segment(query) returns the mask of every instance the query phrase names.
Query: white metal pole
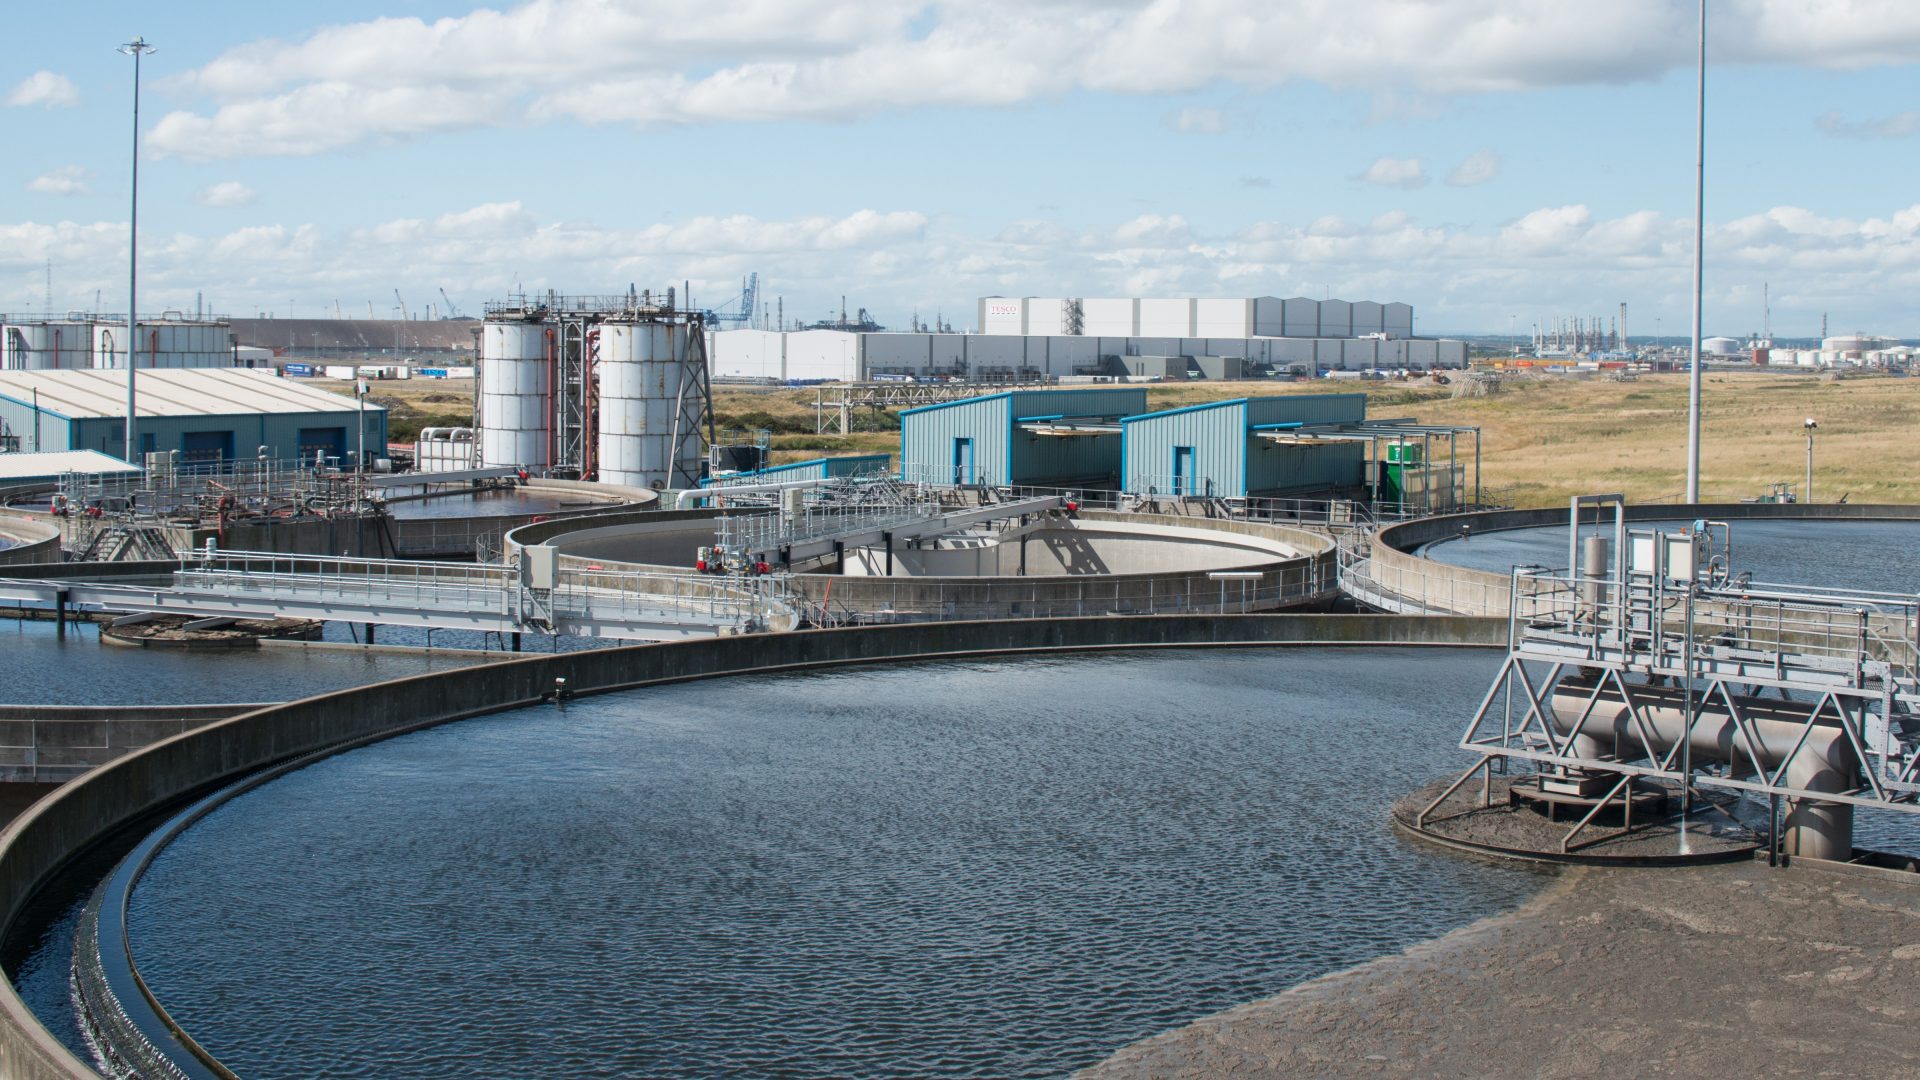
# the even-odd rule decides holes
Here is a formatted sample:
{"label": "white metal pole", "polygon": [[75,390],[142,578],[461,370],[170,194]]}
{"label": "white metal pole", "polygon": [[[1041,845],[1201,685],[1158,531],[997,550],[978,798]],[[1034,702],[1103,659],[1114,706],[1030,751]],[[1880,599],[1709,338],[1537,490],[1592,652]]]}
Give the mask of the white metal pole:
{"label": "white metal pole", "polygon": [[1704,147],[1706,64],[1706,0],[1700,0],[1697,93],[1696,185],[1691,371],[1689,384],[1688,455],[1686,479],[1686,502],[1697,504],[1700,498],[1700,484],[1702,388],[1701,352],[1702,348],[1702,314],[1704,231]]}
{"label": "white metal pole", "polygon": [[137,269],[138,149],[139,143],[139,89],[141,56],[156,50],[137,35],[134,40],[119,47],[119,52],[133,56],[134,63],[129,241],[129,296],[127,318],[127,339],[125,352],[127,371],[124,461],[132,463],[138,460],[136,405],[137,305],[136,299]]}
{"label": "white metal pole", "polygon": [[1814,426],[1811,420],[1806,425],[1806,472],[1804,494],[1804,502],[1810,503],[1814,502],[1813,487]]}

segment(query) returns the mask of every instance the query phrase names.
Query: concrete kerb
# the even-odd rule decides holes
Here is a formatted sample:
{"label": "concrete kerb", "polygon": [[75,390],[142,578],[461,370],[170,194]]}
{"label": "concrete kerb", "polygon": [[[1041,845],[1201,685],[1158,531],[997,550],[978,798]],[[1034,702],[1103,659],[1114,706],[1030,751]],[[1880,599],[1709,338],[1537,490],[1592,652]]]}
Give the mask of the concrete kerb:
{"label": "concrete kerb", "polygon": [[[640,645],[578,653],[550,654],[399,679],[272,706],[167,738],[72,782],[34,805],[0,832],[0,926],[9,932],[39,888],[87,847],[119,828],[258,769],[332,747],[550,700],[561,677],[569,694],[600,693],[711,677],[902,660],[926,660],[983,655],[1203,646],[1364,645],[1504,646],[1506,629],[1503,620],[1372,615],[1264,614],[1239,616],[1152,616],[1040,619],[851,628]],[[9,983],[0,990],[0,1074],[21,1080],[98,1078],[41,1025]]]}
{"label": "concrete kerb", "polygon": [[[1466,615],[1505,617],[1510,607],[1511,580],[1508,574],[1454,566],[1412,554],[1427,543],[1458,537],[1464,527],[1476,535],[1511,529],[1565,525],[1569,511],[1562,507],[1462,514],[1420,519],[1384,527],[1374,537],[1367,576],[1377,588],[1428,608]],[[1627,506],[1628,522],[1681,519],[1740,520],[1920,520],[1920,506],[1891,504],[1642,504]]]}

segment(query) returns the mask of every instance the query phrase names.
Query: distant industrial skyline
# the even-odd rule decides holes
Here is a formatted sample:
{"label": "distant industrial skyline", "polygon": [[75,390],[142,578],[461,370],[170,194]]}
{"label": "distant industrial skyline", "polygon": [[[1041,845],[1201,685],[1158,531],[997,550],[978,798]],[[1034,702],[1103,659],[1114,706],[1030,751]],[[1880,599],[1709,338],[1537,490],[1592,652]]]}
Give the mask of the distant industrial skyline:
{"label": "distant industrial skyline", "polygon": [[[901,330],[915,313],[970,328],[979,295],[1364,297],[1411,302],[1419,333],[1525,334],[1538,318],[1631,311],[1634,337],[1686,334],[1692,155],[1691,0],[1334,2],[1006,0],[911,5],[864,0],[542,0],[494,11],[460,3],[347,0],[324,9],[209,3],[178,11],[118,1],[84,7],[37,5],[9,15],[13,63],[0,81],[0,118],[16,150],[0,168],[0,310],[124,309],[130,62],[113,47],[139,33],[160,47],[143,67],[142,308],[210,307],[237,316],[394,315],[396,289],[411,312],[445,311],[442,289],[463,314],[518,288],[592,292],[691,285],[697,302],[718,306],[758,271],[764,300],[808,321],[862,306]],[[1759,332],[1766,285],[1776,337],[1852,332],[1920,335],[1911,298],[1919,284],[1920,5],[1883,0],[1714,0],[1707,148],[1708,333]]]}

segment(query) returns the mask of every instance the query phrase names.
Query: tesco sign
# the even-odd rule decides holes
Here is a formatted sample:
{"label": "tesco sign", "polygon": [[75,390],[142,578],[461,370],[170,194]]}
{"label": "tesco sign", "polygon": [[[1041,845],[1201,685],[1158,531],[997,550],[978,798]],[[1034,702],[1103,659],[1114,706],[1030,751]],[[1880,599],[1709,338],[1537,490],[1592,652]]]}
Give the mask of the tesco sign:
{"label": "tesco sign", "polygon": [[1016,304],[990,304],[987,312],[991,316],[1017,316],[1021,314],[1020,306]]}

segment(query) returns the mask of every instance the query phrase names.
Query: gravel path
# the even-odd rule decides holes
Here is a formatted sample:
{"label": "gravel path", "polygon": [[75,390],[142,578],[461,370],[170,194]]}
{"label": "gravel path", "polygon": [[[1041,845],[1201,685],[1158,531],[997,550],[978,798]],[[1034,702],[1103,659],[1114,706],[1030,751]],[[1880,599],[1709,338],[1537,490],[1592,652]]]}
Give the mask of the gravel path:
{"label": "gravel path", "polygon": [[1091,1080],[1220,1077],[1530,1077],[1920,1076],[1920,882],[1862,872],[1740,863],[1676,869],[1574,869],[1527,906],[1370,964],[1330,975],[1129,1047],[1080,1075]]}

